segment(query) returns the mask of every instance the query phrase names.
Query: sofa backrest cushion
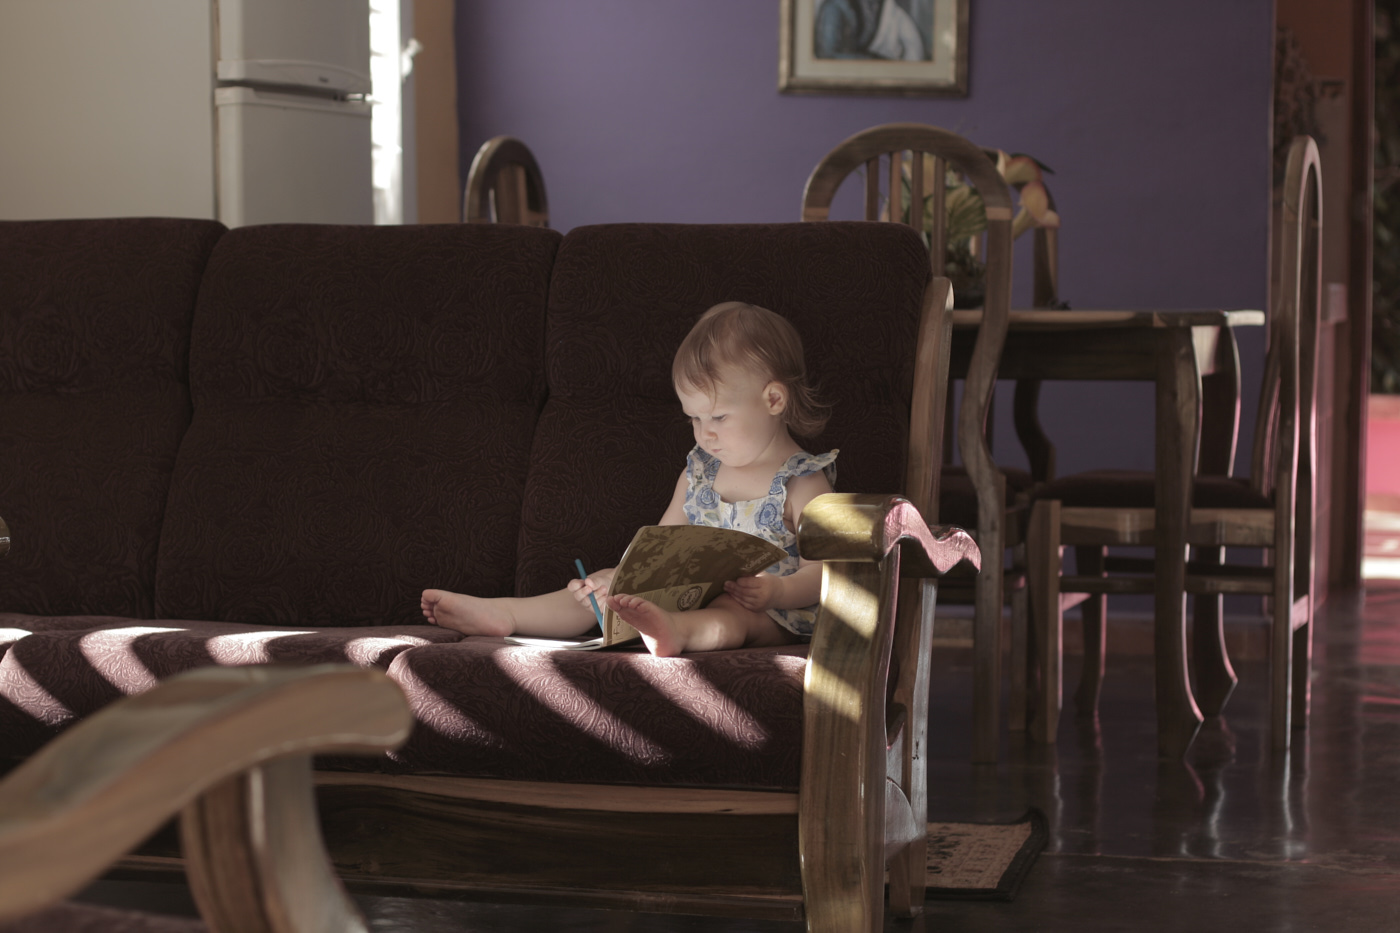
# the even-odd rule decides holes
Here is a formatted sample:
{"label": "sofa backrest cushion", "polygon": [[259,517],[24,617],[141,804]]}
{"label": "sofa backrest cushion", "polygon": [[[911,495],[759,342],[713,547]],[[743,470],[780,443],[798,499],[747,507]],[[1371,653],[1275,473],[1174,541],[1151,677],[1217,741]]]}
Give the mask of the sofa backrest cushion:
{"label": "sofa backrest cushion", "polygon": [[213,221],[155,219],[0,221],[0,513],[11,527],[13,542],[9,557],[0,561],[0,610],[48,615],[93,614],[142,617],[152,613],[158,539],[177,447],[190,417],[187,371],[188,334],[199,284],[208,258],[225,227]]}
{"label": "sofa backrest cushion", "polygon": [[506,225],[367,227],[277,225],[230,231],[212,255],[195,317],[190,362],[194,417],[179,454],[160,550],[155,609],[164,618],[338,626],[422,623],[418,598],[423,587],[439,586],[487,595],[510,595],[528,454],[545,391],[541,353],[549,273],[561,235],[554,231]]}
{"label": "sofa backrest cushion", "polygon": [[548,591],[567,582],[576,557],[590,568],[614,566],[638,526],[657,522],[666,508],[694,438],[671,386],[671,366],[675,350],[698,317],[717,302],[743,299],[789,318],[803,337],[809,372],[833,412],[825,432],[805,444],[814,453],[838,447],[838,491],[901,492],[916,337],[924,293],[931,276],[927,250],[912,229],[891,223],[832,223],[755,225],[620,224],[576,228],[565,237],[554,267],[545,350],[549,396],[539,423],[526,491],[517,584],[519,595]]}

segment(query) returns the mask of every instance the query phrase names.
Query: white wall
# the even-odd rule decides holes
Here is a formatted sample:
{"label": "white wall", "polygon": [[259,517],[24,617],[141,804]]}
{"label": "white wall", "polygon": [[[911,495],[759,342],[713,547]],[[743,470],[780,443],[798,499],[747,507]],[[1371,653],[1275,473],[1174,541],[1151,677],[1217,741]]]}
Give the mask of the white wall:
{"label": "white wall", "polygon": [[212,30],[210,4],[199,0],[0,0],[0,219],[65,218],[103,216],[215,217],[212,85]]}

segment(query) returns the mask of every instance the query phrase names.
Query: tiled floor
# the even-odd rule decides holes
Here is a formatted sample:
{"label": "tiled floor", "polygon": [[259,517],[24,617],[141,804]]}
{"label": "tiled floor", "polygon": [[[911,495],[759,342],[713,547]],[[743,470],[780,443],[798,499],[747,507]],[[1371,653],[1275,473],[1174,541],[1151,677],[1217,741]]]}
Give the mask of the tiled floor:
{"label": "tiled floor", "polygon": [[[1207,722],[1185,762],[1159,763],[1155,756],[1150,658],[1112,657],[1098,723],[1066,711],[1056,748],[1037,749],[1010,738],[1002,764],[975,768],[967,762],[970,662],[965,649],[940,649],[933,706],[931,818],[952,820],[1009,819],[1036,805],[1048,815],[1053,837],[1013,903],[930,902],[926,917],[912,923],[890,920],[888,930],[1017,931],[1375,931],[1400,929],[1400,583],[1374,584],[1366,597],[1333,597],[1317,626],[1312,731],[1299,735],[1290,754],[1276,759],[1267,744],[1265,670],[1260,661],[1240,660],[1241,683],[1223,718]],[[797,931],[801,925],[445,902],[377,899],[364,902],[374,930],[612,933],[651,931]],[[92,899],[145,904],[178,911],[189,904],[181,891],[159,886],[103,883],[88,893]],[[1070,694],[1078,665],[1069,657],[1066,683]]]}

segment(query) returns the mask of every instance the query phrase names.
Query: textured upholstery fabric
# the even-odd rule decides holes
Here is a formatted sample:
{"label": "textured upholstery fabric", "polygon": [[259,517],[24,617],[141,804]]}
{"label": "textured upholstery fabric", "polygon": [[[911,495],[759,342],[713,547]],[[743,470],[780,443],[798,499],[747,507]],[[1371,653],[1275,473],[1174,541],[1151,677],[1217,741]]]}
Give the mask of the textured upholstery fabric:
{"label": "textured upholstery fabric", "polygon": [[[1045,484],[1034,492],[1035,499],[1057,499],[1070,507],[1154,508],[1154,477],[1152,473],[1123,470],[1101,470],[1069,475]],[[1208,476],[1198,478],[1193,485],[1192,504],[1198,508],[1270,508],[1273,500],[1251,489],[1248,479],[1231,477]]]}
{"label": "textured upholstery fabric", "polygon": [[20,920],[0,924],[0,933],[203,933],[209,928],[202,920],[126,910],[94,905],[69,902],[59,904]]}
{"label": "textured upholstery fabric", "polygon": [[96,627],[80,628],[85,619],[60,620],[13,643],[0,661],[0,752],[8,756],[29,754],[70,724],[125,695],[143,692],[160,680],[181,672],[209,665],[351,663],[385,670],[396,655],[415,647],[460,639],[457,633],[430,625],[329,628],[285,627],[157,620],[100,620]]}
{"label": "textured upholstery fabric", "polygon": [[555,231],[506,225],[355,227],[284,225],[238,229],[228,234],[212,256],[197,310],[190,357],[194,417],[179,453],[160,550],[156,605],[157,616],[290,625],[367,625],[421,622],[418,597],[425,586],[441,586],[482,595],[511,594],[526,464],[544,389],[540,350],[550,269],[560,237]]}
{"label": "textured upholstery fabric", "polygon": [[553,274],[545,350],[549,396],[539,423],[527,486],[517,573],[517,593],[527,595],[559,588],[570,578],[573,559],[581,558],[590,569],[615,565],[638,526],[655,523],[664,512],[694,440],[673,391],[670,372],[674,352],[696,319],[714,303],[743,299],[791,319],[804,340],[809,372],[833,412],[825,432],[805,445],[815,453],[839,446],[838,491],[901,492],[908,405],[912,387],[912,353],[891,364],[889,347],[912,347],[930,271],[926,251],[914,231],[896,224],[827,223],[766,225],[694,225],[622,224],[576,228],[563,240]]}
{"label": "textured upholstery fabric", "polygon": [[146,616],[152,611],[157,545],[176,450],[190,416],[187,376],[188,335],[199,283],[209,254],[225,228],[212,221],[146,219],[0,222],[0,506],[14,538],[9,556],[0,562],[0,608],[43,614],[95,613]]}
{"label": "textured upholstery fabric", "polygon": [[554,651],[507,645],[503,640],[474,638],[457,643],[418,648],[396,657],[388,674],[405,689],[419,722],[405,747],[391,754],[390,769],[415,773],[434,772],[475,777],[548,781],[795,788],[798,782],[802,734],[802,692],[806,647],[715,652],[665,659],[637,650],[585,652]]}
{"label": "textured upholstery fabric", "polygon": [[0,612],[0,657],[17,641],[35,632],[85,630],[111,625],[125,624],[132,621],[123,617],[107,616],[40,616],[17,613]]}

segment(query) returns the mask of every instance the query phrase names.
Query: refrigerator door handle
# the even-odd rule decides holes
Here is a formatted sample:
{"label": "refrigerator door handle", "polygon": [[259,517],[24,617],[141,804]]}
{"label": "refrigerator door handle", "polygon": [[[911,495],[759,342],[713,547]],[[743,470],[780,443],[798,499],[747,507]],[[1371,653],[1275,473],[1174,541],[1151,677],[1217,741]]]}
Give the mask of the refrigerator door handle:
{"label": "refrigerator door handle", "polygon": [[221,83],[257,84],[319,88],[339,95],[370,92],[371,87],[370,76],[324,62],[277,59],[257,60],[224,60],[217,63],[217,78]]}

